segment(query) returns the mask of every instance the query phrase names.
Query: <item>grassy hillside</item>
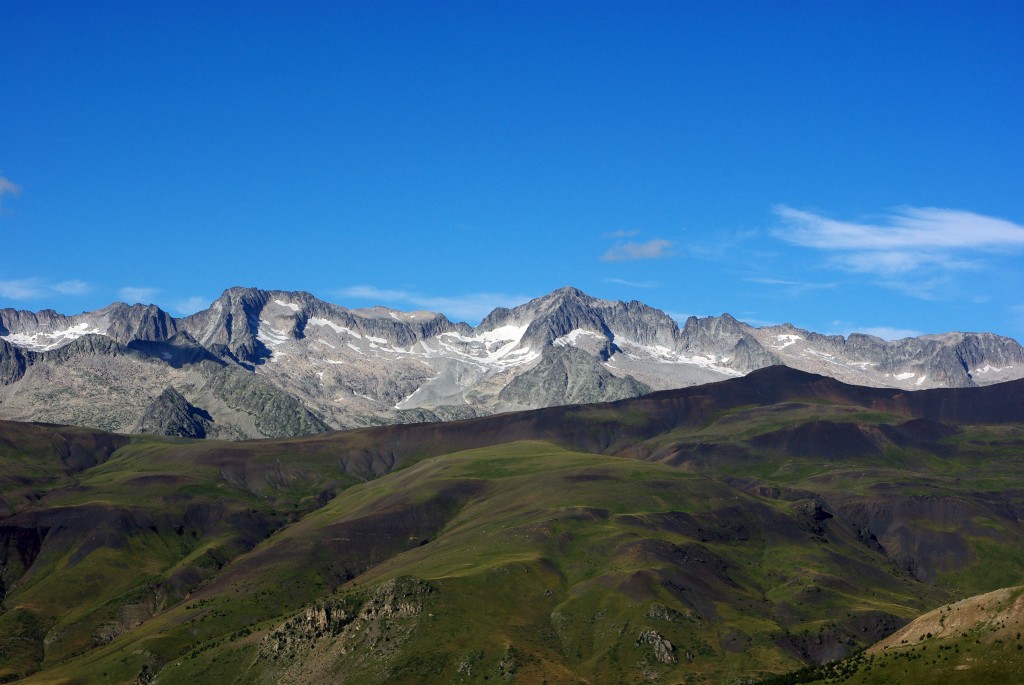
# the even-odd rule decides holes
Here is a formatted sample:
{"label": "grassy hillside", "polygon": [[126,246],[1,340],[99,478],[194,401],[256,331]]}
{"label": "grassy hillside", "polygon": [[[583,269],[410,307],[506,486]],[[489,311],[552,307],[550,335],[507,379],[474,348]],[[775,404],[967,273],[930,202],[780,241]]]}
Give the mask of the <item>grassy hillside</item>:
{"label": "grassy hillside", "polygon": [[866,685],[898,682],[910,685],[924,685],[936,683],[999,685],[1024,681],[1024,587],[1017,586],[994,591],[942,606],[921,616],[867,650],[841,661],[766,678],[758,685],[792,685],[796,683],[816,683],[843,682]]}
{"label": "grassy hillside", "polygon": [[[921,413],[902,400],[801,374],[786,387],[753,375],[745,379],[609,405],[568,407],[447,424],[391,427],[284,440],[228,443],[121,437],[53,427],[0,424],[0,458],[12,466],[0,483],[7,513],[0,521],[0,679],[34,682],[284,683],[347,682],[675,682],[748,683],[857,653],[924,612],[973,594],[1024,583],[1024,475],[1019,467],[1024,429],[1005,408],[991,425],[939,422],[951,403],[929,399]],[[879,653],[858,678],[884,672],[883,660],[909,670],[925,660],[894,655]],[[972,675],[997,674],[980,658],[971,664]],[[74,435],[75,465],[61,456]]]}

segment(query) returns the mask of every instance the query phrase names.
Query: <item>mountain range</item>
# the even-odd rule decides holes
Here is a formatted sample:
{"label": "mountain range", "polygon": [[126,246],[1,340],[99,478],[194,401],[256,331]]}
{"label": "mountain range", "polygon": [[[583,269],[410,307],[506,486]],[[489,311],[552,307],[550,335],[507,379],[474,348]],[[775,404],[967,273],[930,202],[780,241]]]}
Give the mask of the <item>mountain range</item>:
{"label": "mountain range", "polygon": [[439,313],[384,308],[350,309],[323,301],[307,293],[235,287],[227,290],[207,309],[179,319],[153,305],[115,303],[97,311],[68,316],[51,311],[0,310],[0,418],[85,426],[118,432],[229,439],[291,436],[373,425],[459,419],[541,407],[615,400],[741,376],[766,366],[783,365],[861,385],[909,390],[984,385],[1024,377],[1024,349],[1015,340],[990,333],[949,333],[890,341],[867,335],[822,335],[787,325],[752,327],[729,316],[690,318],[680,327],[668,314],[642,303],[599,300],[568,286],[514,308],[496,308],[476,326],[453,322]]}

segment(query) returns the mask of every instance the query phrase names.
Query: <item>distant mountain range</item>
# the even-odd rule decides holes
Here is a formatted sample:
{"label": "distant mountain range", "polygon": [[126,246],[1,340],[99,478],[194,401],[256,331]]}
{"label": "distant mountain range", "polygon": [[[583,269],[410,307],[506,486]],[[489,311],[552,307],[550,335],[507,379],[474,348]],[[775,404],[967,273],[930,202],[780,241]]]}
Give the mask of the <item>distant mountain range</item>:
{"label": "distant mountain range", "polygon": [[429,311],[404,312],[382,307],[351,309],[322,301],[307,293],[234,287],[224,292],[207,310],[179,319],[152,305],[116,303],[97,311],[68,316],[51,311],[0,310],[0,418],[78,425],[113,431],[231,439],[290,436],[371,425],[448,420],[557,405],[609,401],[740,376],[760,368],[780,364],[855,384],[908,390],[985,385],[1024,377],[1024,349],[1015,340],[989,333],[950,333],[887,341],[868,335],[828,336],[784,325],[755,328],[728,316],[688,319],[681,328],[668,314],[642,303],[599,300],[569,286],[511,309],[496,308],[476,328]]}

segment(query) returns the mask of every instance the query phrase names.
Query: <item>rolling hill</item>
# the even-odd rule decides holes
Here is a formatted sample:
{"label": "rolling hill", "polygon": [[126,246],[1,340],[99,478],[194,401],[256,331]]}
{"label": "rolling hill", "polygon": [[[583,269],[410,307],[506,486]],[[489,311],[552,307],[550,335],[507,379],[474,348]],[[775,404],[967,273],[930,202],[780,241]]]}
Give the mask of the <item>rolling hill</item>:
{"label": "rolling hill", "polygon": [[915,392],[860,387],[776,365],[731,380],[601,404],[563,406],[442,423],[386,426],[276,440],[233,442],[119,435],[61,426],[0,422],[2,518],[0,522],[0,678],[40,682],[544,682],[751,682],[858,653],[931,609],[1024,581],[1024,474],[1024,382]]}

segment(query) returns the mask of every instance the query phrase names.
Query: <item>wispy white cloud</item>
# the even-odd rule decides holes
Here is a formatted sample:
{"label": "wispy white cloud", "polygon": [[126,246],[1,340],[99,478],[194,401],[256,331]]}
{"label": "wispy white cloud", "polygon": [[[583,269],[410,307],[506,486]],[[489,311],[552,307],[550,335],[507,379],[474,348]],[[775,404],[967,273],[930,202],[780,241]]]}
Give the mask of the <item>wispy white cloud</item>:
{"label": "wispy white cloud", "polygon": [[917,330],[904,328],[882,326],[860,328],[857,332],[875,336],[887,340],[896,340],[900,339],[921,336],[922,332]]}
{"label": "wispy white cloud", "polygon": [[886,340],[897,340],[910,337],[917,337],[923,335],[922,331],[910,328],[896,327],[884,325],[868,326],[857,325],[847,321],[836,320],[831,323],[831,333],[846,336],[856,333],[871,335]]}
{"label": "wispy white cloud", "polygon": [[636,236],[640,234],[640,230],[618,230],[604,233],[602,237],[606,239],[615,239],[619,240]]}
{"label": "wispy white cloud", "polygon": [[[713,239],[702,242],[688,241],[684,247],[687,256],[697,258],[712,262],[723,262],[734,264],[737,259],[737,255],[742,253],[751,254],[750,243],[755,240],[761,235],[759,231],[753,230],[742,230],[721,234]],[[763,255],[755,254],[756,258],[763,259]]]}
{"label": "wispy white cloud", "polygon": [[497,307],[514,307],[527,301],[532,298],[521,295],[510,295],[498,293],[472,293],[464,295],[451,297],[416,297],[410,300],[414,303],[431,311],[439,311],[454,319],[475,322],[483,318]]}
{"label": "wispy white cloud", "polygon": [[602,255],[601,259],[605,261],[628,261],[660,258],[673,255],[673,242],[665,239],[654,239],[646,242],[624,242],[613,246]]}
{"label": "wispy white cloud", "polygon": [[401,290],[381,289],[374,286],[364,285],[358,285],[345,288],[338,292],[343,296],[359,299],[375,300],[383,302],[398,301],[406,301],[410,299],[410,293]]}
{"label": "wispy white cloud", "polygon": [[138,303],[148,304],[153,302],[155,295],[159,292],[159,288],[147,287],[137,287],[127,286],[119,289],[118,294],[119,298],[123,301],[131,304]]}
{"label": "wispy white cloud", "polygon": [[21,187],[8,179],[8,178],[0,175],[0,208],[2,208],[4,195],[8,195],[17,196],[21,192]]}
{"label": "wispy white cloud", "polygon": [[42,299],[56,295],[82,295],[88,293],[91,287],[85,281],[75,280],[64,281],[55,283],[38,278],[0,280],[0,297],[16,300],[25,300]]}
{"label": "wispy white cloud", "polygon": [[603,282],[611,283],[638,288],[652,288],[657,287],[658,284],[650,281],[636,282],[618,278],[606,278]]}
{"label": "wispy white cloud", "polygon": [[944,294],[956,289],[954,279],[947,273],[937,272],[933,270],[919,274],[907,274],[897,278],[889,277],[883,277],[875,283],[879,285],[897,291],[914,298],[925,300],[941,300]]}
{"label": "wispy white cloud", "polygon": [[780,205],[773,210],[782,222],[782,226],[773,232],[776,237],[796,245],[821,250],[829,254],[833,264],[849,271],[892,277],[920,273],[929,269],[958,270],[982,268],[984,254],[998,252],[1007,253],[1024,249],[1024,226],[1005,220],[961,210],[937,208],[900,207],[872,222],[839,221],[811,212]]}
{"label": "wispy white cloud", "polygon": [[381,289],[371,285],[356,285],[339,290],[338,295],[342,297],[369,301],[374,304],[389,303],[409,303],[418,308],[440,312],[452,319],[477,322],[498,307],[513,307],[532,299],[528,296],[486,292],[452,296],[432,296],[404,290]]}
{"label": "wispy white cloud", "polygon": [[0,297],[18,300],[39,298],[45,296],[47,290],[35,279],[19,279],[17,280],[6,280],[0,281]]}
{"label": "wispy white cloud", "polygon": [[793,296],[812,291],[837,288],[837,284],[831,282],[825,283],[807,282],[769,277],[747,277],[745,282],[755,283],[765,285],[776,286],[780,288],[789,295]]}
{"label": "wispy white cloud", "polygon": [[688,318],[691,316],[701,316],[688,313],[670,312],[665,313],[676,322],[679,326],[683,326]]}
{"label": "wispy white cloud", "polygon": [[79,280],[70,280],[56,283],[52,285],[53,290],[59,294],[68,295],[83,295],[91,291],[91,286],[86,282]]}
{"label": "wispy white cloud", "polygon": [[774,320],[766,320],[757,318],[753,318],[743,315],[738,315],[737,319],[751,326],[759,328],[775,326],[781,325],[782,322]]}
{"label": "wispy white cloud", "polygon": [[204,296],[191,296],[185,299],[177,301],[174,305],[174,311],[178,314],[186,316],[195,313],[208,307],[211,301],[210,299]]}

